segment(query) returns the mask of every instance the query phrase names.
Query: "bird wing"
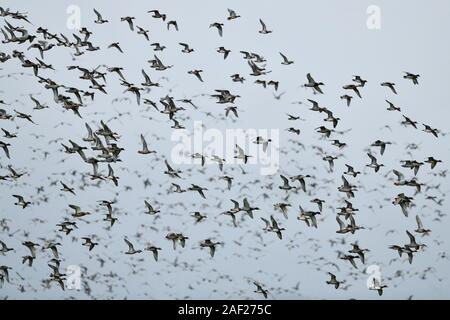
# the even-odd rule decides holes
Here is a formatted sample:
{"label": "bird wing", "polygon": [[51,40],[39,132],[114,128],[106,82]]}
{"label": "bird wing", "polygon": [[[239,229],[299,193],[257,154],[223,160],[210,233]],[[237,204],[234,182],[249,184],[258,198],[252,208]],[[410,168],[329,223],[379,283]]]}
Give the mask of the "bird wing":
{"label": "bird wing", "polygon": [[423,225],[419,216],[417,214],[416,216],[416,220],[418,227],[418,229],[423,229]]}
{"label": "bird wing", "polygon": [[404,175],[400,172],[394,169],[393,172],[397,177],[398,180],[396,181],[400,181],[404,180]]}

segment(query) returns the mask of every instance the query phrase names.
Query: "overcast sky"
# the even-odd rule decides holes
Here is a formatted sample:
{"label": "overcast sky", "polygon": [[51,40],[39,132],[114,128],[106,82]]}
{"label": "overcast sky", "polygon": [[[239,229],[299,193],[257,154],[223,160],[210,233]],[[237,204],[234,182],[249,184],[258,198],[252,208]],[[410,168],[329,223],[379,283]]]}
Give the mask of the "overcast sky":
{"label": "overcast sky", "polygon": [[[32,115],[37,126],[17,118],[13,121],[1,120],[0,126],[19,135],[11,142],[9,161],[0,150],[1,175],[7,175],[7,164],[28,174],[15,182],[0,182],[0,218],[8,219],[9,232],[2,232],[0,239],[16,250],[0,257],[0,265],[12,266],[11,283],[5,283],[0,290],[0,297],[37,299],[142,298],[170,299],[187,297],[200,299],[259,298],[251,281],[258,281],[268,289],[272,299],[378,299],[378,294],[367,289],[365,267],[380,266],[383,283],[387,284],[383,299],[449,299],[449,260],[441,255],[449,252],[448,217],[437,215],[447,213],[448,178],[432,175],[446,170],[450,159],[448,135],[437,138],[421,130],[423,122],[446,133],[448,129],[449,73],[450,44],[445,40],[450,4],[445,1],[276,1],[190,1],[133,1],[125,2],[95,1],[95,7],[110,23],[94,24],[93,1],[5,1],[0,6],[27,13],[32,25],[6,17],[12,25],[25,27],[32,34],[39,26],[72,39],[69,24],[79,8],[81,25],[93,32],[89,40],[101,50],[84,54],[74,60],[68,48],[58,47],[46,52],[43,58],[57,70],[42,70],[39,74],[62,84],[89,90],[87,82],[78,78],[81,73],[66,66],[77,65],[91,69],[101,65],[120,66],[127,81],[139,85],[143,80],[141,68],[162,85],[141,96],[156,101],[168,94],[176,99],[190,98],[199,109],[177,102],[186,109],[177,116],[188,131],[193,131],[195,121],[201,121],[206,129],[216,129],[223,133],[228,129],[279,130],[280,170],[273,175],[262,175],[258,165],[245,165],[246,175],[235,165],[225,166],[224,173],[234,177],[234,186],[228,191],[216,165],[179,165],[183,178],[177,181],[162,173],[177,141],[170,141],[174,130],[167,116],[136,102],[133,94],[124,92],[117,75],[107,74],[107,95],[97,92],[93,102],[86,100],[86,108],[80,108],[81,119],[54,102],[51,90],[47,90],[14,58],[0,65],[0,99],[10,104],[1,107],[11,113],[15,109]],[[85,122],[97,130],[101,120],[107,122],[111,129],[120,134],[121,162],[112,165],[120,180],[118,188],[108,181],[94,187],[87,177],[82,183],[81,175],[92,172],[91,165],[83,163],[80,156],[63,154],[60,143],[68,144],[70,139],[84,146]],[[52,253],[39,250],[32,268],[20,263],[29,250],[20,243],[26,239],[43,245],[47,239],[61,242],[61,271],[71,264],[84,268],[83,281],[92,291],[61,290],[55,282],[47,289],[40,284],[52,271],[47,265]],[[413,171],[401,167],[400,160],[412,159],[424,161],[429,155],[444,161],[432,171],[427,163],[418,171],[418,180],[427,185],[441,187],[417,194],[407,219],[391,202],[398,193],[414,194],[414,188],[393,186],[391,169],[401,170],[408,179],[413,177]],[[360,210],[356,215],[357,223],[367,229],[342,236],[337,235],[336,208],[343,206],[343,194],[337,192],[347,162],[364,173],[351,181],[360,188],[352,202]],[[349,145],[341,151],[313,130],[325,124],[323,115],[309,110],[305,99],[315,99],[341,119],[336,130],[349,132],[335,137]],[[428,237],[416,236],[417,240],[427,244],[426,250],[415,255],[412,265],[389,249],[388,245],[408,243],[405,230],[416,230],[416,214],[432,232]],[[272,205],[285,200],[279,175],[311,174],[306,193],[291,193],[287,201],[291,204],[288,221]],[[241,50],[254,52],[264,56],[269,74],[259,78],[280,81],[278,91],[255,84]],[[232,227],[229,217],[218,214],[232,207],[231,198],[241,202],[245,197],[261,210],[255,212],[255,219],[238,219],[239,228]],[[96,213],[78,222],[79,229],[67,236],[57,231],[56,224],[71,216],[70,203]],[[226,89],[241,96],[236,101],[240,118],[224,118],[224,105],[218,104],[210,96],[217,89]],[[316,197],[326,200],[317,230],[296,219],[299,206],[315,211],[317,206],[309,201]],[[347,252],[354,241],[369,249],[365,266],[358,261],[358,270],[337,257],[337,251]],[[362,98],[354,97],[349,109],[339,97],[347,92],[341,86],[350,83],[356,73],[369,81],[361,90]],[[381,157],[378,148],[370,149],[385,166],[376,174],[368,167],[367,148],[377,139],[393,142]],[[158,263],[148,251],[131,257],[126,254],[125,235],[141,250],[149,241],[162,248]],[[116,200],[118,222],[111,230],[103,220],[106,209],[98,206],[97,200]],[[260,218],[274,215],[285,230],[282,240],[262,230],[264,225]],[[181,194],[168,192],[172,181],[186,188],[192,183],[208,188],[205,200],[192,191]],[[165,236],[170,231],[181,232],[189,237],[186,248],[174,250]],[[27,58],[39,57],[37,49],[27,50],[28,44],[1,44],[0,52],[23,51]],[[313,95],[311,90],[302,87],[308,72],[324,84],[324,95]],[[155,8],[178,23],[179,31],[167,30],[166,24],[146,12]],[[311,146],[319,146],[329,155],[344,154],[336,161],[333,173]],[[130,29],[122,16],[135,16],[134,24],[149,30],[150,43]],[[223,242],[213,259],[198,243],[207,238]],[[368,29],[368,6],[380,9],[380,29]],[[326,283],[328,270],[350,287],[346,290],[336,290]],[[81,245],[81,237],[97,235],[99,244],[91,253]],[[162,72],[151,69],[148,61],[155,55],[172,68]],[[140,134],[144,134],[150,147],[157,155],[139,156]],[[24,210],[14,205],[12,194],[20,194],[35,203]],[[145,214],[144,199],[162,210],[158,219]],[[401,113],[419,122],[419,130],[400,125]],[[76,196],[61,192],[59,184],[50,184],[61,180],[75,187]],[[421,74],[418,87],[402,77],[404,71]],[[34,111],[30,94],[51,108]],[[197,225],[190,214],[199,210],[209,217]],[[398,96],[378,84],[386,81],[395,82]],[[402,113],[386,111],[386,98],[401,108]],[[227,22],[227,8],[233,8],[242,18]],[[223,38],[209,25],[214,22],[224,22]],[[259,18],[264,20],[272,34],[260,35]],[[202,68],[203,84],[186,71]],[[232,50],[226,61],[216,50],[220,45]],[[190,54],[183,54],[179,42],[187,43],[196,50]],[[240,73],[246,80],[243,84],[232,82],[230,75]],[[166,46],[164,52],[154,52],[151,45],[154,41]],[[279,52],[283,53],[295,63],[284,67]],[[288,122],[286,113],[300,116],[304,121]],[[124,54],[106,46],[119,41]],[[299,136],[286,131],[291,126],[302,129]],[[347,243],[331,246],[330,241],[343,238]],[[439,206],[426,196],[444,199]],[[406,149],[411,142],[420,146],[415,150]],[[143,181],[148,178],[152,186],[145,188]],[[101,164],[100,171],[106,174],[107,167]],[[101,268],[98,258],[107,260]],[[283,92],[279,101],[273,96]],[[41,185],[45,191],[36,193]],[[118,275],[111,280],[110,272]],[[337,263],[338,269],[327,262]]]}

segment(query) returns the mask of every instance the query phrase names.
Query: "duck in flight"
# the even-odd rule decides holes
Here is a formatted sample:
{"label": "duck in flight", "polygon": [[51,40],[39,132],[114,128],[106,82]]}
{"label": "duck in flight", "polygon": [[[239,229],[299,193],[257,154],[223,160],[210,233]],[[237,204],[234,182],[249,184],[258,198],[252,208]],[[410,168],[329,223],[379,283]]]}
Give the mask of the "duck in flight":
{"label": "duck in flight", "polygon": [[404,193],[400,193],[394,199],[392,203],[395,205],[399,205],[400,206],[402,211],[406,218],[407,216],[408,218],[408,210],[412,204],[412,202],[413,198],[411,197],[406,196]]}
{"label": "duck in flight", "polygon": [[175,170],[171,167],[167,161],[168,160],[165,160],[165,164],[168,170],[164,171],[164,174],[166,174],[173,178],[182,178],[178,174],[182,172],[178,170]]}
{"label": "duck in flight", "polygon": [[84,244],[83,242],[82,245],[88,247],[89,251],[92,251],[94,247],[98,245],[98,243],[91,241],[93,240],[89,237],[83,237],[80,239],[84,240]]}
{"label": "duck in flight", "polygon": [[145,213],[151,215],[157,215],[155,214],[160,213],[160,210],[156,209],[154,209],[150,203],[148,201],[144,200],[145,208],[146,206],[147,210]]}
{"label": "duck in flight", "polygon": [[322,82],[316,82],[313,78],[309,72],[307,75],[307,77],[308,83],[304,84],[303,86],[308,88],[312,88],[314,93],[318,93],[323,94],[323,92],[320,86],[325,84]]}
{"label": "duck in flight", "polygon": [[367,165],[366,166],[374,169],[375,173],[378,172],[381,167],[385,165],[383,164],[378,164],[377,160],[374,156],[369,153],[367,153],[368,157],[371,159],[371,163]]}
{"label": "duck in flight", "polygon": [[4,141],[0,141],[0,146],[4,151],[5,154],[8,159],[10,159],[10,155],[8,147],[12,145],[11,144],[3,142]]}
{"label": "duck in flight", "polygon": [[279,52],[279,53],[283,59],[284,60],[280,63],[283,65],[289,65],[294,63],[294,61],[288,59],[283,53]]}
{"label": "duck in flight", "polygon": [[126,21],[128,24],[131,31],[135,31],[134,30],[133,20],[136,18],[134,17],[127,16],[125,17],[121,17],[120,20],[122,22]]}
{"label": "duck in flight", "polygon": [[93,9],[94,12],[97,17],[97,18],[94,22],[94,23],[99,24],[107,23],[109,21],[104,19],[103,19],[100,13],[95,9]]}
{"label": "duck in flight", "polygon": [[202,198],[206,199],[205,195],[204,195],[203,191],[207,191],[209,189],[205,188],[204,188],[194,184],[191,184],[191,187],[187,188],[187,190],[192,191],[197,191],[200,195]]}
{"label": "duck in flight", "polygon": [[388,145],[392,144],[391,142],[387,142],[379,140],[376,140],[375,142],[370,145],[373,147],[380,147],[380,154],[383,155],[386,147],[386,145]]}
{"label": "duck in flight", "polygon": [[357,177],[358,174],[362,174],[361,173],[360,171],[355,171],[353,167],[354,166],[351,166],[347,164],[344,165],[347,167],[347,171],[343,173],[349,175],[350,175],[354,177]]}
{"label": "duck in flight", "polygon": [[256,211],[261,209],[257,207],[252,207],[249,203],[247,198],[244,198],[243,201],[243,207],[239,210],[243,211],[253,219],[253,211]]}
{"label": "duck in flight", "polygon": [[155,261],[158,261],[159,252],[157,251],[163,250],[159,247],[154,246],[156,245],[149,244],[144,250],[152,252],[153,256]]}
{"label": "duck in flight", "polygon": [[244,164],[246,164],[249,158],[253,156],[250,155],[247,155],[245,154],[243,149],[236,144],[237,153],[238,154],[234,156],[235,159],[239,159],[244,161]]}
{"label": "duck in flight", "polygon": [[413,230],[417,233],[419,233],[425,236],[428,235],[432,231],[429,229],[424,228],[424,227],[420,218],[419,215],[416,215],[416,217],[417,229]]}
{"label": "duck in flight", "polygon": [[318,228],[316,215],[320,215],[321,214],[320,212],[308,211],[304,210],[302,206],[300,205],[299,204],[300,213],[297,219],[301,221],[304,221],[307,226],[310,227]]}

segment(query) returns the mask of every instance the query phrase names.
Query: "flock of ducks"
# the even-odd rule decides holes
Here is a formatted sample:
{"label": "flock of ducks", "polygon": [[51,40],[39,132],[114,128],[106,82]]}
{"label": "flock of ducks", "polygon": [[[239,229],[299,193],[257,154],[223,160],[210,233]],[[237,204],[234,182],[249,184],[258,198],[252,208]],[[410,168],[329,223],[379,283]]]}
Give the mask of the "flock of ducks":
{"label": "flock of ducks", "polygon": [[[126,275],[108,274],[104,268],[122,258],[108,255],[107,248],[118,247],[129,257],[131,273],[140,273],[149,263],[143,258],[148,251],[159,264],[167,252],[163,242],[168,241],[179,257],[189,257],[191,247],[207,251],[208,255],[195,261],[208,267],[220,253],[221,249],[233,244],[240,248],[247,246],[253,255],[266,249],[267,241],[283,241],[285,247],[294,252],[303,251],[296,238],[321,228],[326,221],[333,220],[337,229],[329,233],[330,248],[339,243],[343,249],[337,251],[337,257],[321,257],[318,261],[313,254],[299,262],[314,265],[323,276],[323,282],[338,290],[347,290],[356,276],[353,270],[363,270],[367,264],[376,262],[374,250],[364,247],[355,236],[364,229],[379,238],[373,227],[361,224],[357,220],[372,211],[398,207],[404,216],[408,243],[391,245],[387,249],[396,250],[400,259],[406,256],[412,265],[414,256],[422,254],[427,246],[415,238],[429,236],[427,244],[438,248],[441,244],[423,224],[417,201],[419,197],[425,201],[423,209],[434,204],[438,207],[434,221],[441,222],[446,215],[441,208],[445,194],[438,179],[446,179],[445,162],[429,154],[403,160],[394,168],[383,164],[387,150],[394,152],[394,141],[382,141],[376,137],[367,149],[366,168],[358,166],[342,154],[352,141],[342,142],[345,132],[340,130],[340,110],[353,107],[356,98],[364,101],[364,93],[371,86],[380,86],[385,90],[387,110],[397,117],[399,124],[419,131],[419,124],[391,102],[392,96],[399,94],[396,82],[386,81],[376,84],[358,75],[353,76],[351,83],[343,85],[340,106],[333,111],[317,101],[328,92],[326,84],[308,72],[302,85],[311,96],[299,103],[304,113],[324,115],[313,133],[340,153],[329,151],[317,144],[311,146],[318,156],[315,166],[289,174],[283,168],[273,177],[252,176],[247,170],[248,160],[257,155],[249,154],[243,146],[235,145],[235,158],[239,165],[229,166],[219,155],[195,153],[188,156],[200,163],[185,171],[170,162],[170,156],[156,149],[142,133],[139,138],[141,148],[133,150],[120,142],[126,132],[115,131],[115,123],[128,120],[127,111],[121,111],[114,119],[103,119],[94,127],[88,118],[98,96],[110,96],[114,83],[122,87],[123,95],[112,101],[126,101],[133,104],[152,119],[162,119],[173,131],[184,129],[188,120],[202,114],[214,119],[237,122],[241,111],[239,90],[220,88],[206,95],[222,107],[205,109],[192,98],[175,97],[171,88],[165,95],[157,96],[165,86],[164,73],[171,69],[190,74],[199,86],[206,82],[203,68],[193,68],[183,72],[182,66],[169,64],[157,55],[167,50],[180,50],[163,44],[134,16],[104,17],[99,10],[93,9],[92,21],[97,25],[94,31],[84,27],[70,35],[54,32],[43,27],[35,27],[27,13],[0,7],[2,41],[0,65],[18,70],[14,76],[24,81],[27,75],[41,87],[42,95],[28,94],[25,84],[20,88],[27,97],[21,101],[8,101],[7,91],[1,93],[0,124],[3,134],[0,143],[2,149],[0,179],[2,203],[9,201],[17,207],[18,212],[2,212],[0,250],[0,286],[25,292],[36,290],[20,273],[21,269],[14,261],[18,254],[26,268],[33,268],[35,262],[47,259],[50,275],[33,273],[33,277],[43,277],[42,287],[65,290],[67,277],[62,268],[69,253],[67,240],[85,247],[84,255],[100,262],[99,270],[85,281],[84,291],[89,297],[94,295],[88,283],[103,275],[112,293],[115,286],[126,286]],[[73,170],[51,176],[48,187],[36,186],[36,195],[10,193],[9,189],[20,190],[30,178],[34,154],[29,154],[29,169],[14,168],[14,159],[26,156],[15,141],[24,131],[40,125],[34,120],[37,113],[45,113],[54,117],[69,112],[73,114],[71,122],[85,127],[81,139],[68,135],[47,143],[61,146],[57,155],[45,150],[35,150],[46,157],[56,156],[77,166]],[[101,65],[94,67],[82,64],[82,59],[96,51],[107,51],[109,55],[127,55],[131,50],[116,40],[103,49],[96,42],[96,35],[112,24],[140,36],[141,45],[149,45],[154,54],[141,69],[142,79],[131,79],[124,67]],[[253,84],[274,91],[275,100],[281,100],[284,93],[277,94],[284,82],[268,78],[270,64],[280,64],[286,69],[297,63],[280,51],[281,61],[268,61],[260,54],[221,46],[214,49],[225,62],[232,55],[239,55],[249,69],[249,76],[232,72],[233,65],[229,63],[231,83],[245,87],[254,78]],[[123,242],[112,236],[118,224],[127,219],[116,197],[134,193],[126,175],[137,175],[146,189],[154,184],[159,186],[153,195],[141,200],[139,218],[155,232],[152,237],[140,232],[121,235]],[[59,220],[48,237],[34,239],[32,224],[23,224],[17,234],[10,230],[15,215],[24,213],[52,200],[44,194],[52,188],[52,196],[62,198],[67,204],[67,214],[52,210]],[[359,181],[359,176],[384,175],[385,183],[404,191],[390,195],[379,208],[370,207],[358,208],[353,205],[361,190],[369,192]],[[277,292],[296,292],[285,288],[269,288],[263,282],[270,277],[261,270],[244,281],[222,274],[213,266],[196,284],[210,283],[209,274],[217,274],[219,279],[226,279],[242,289],[230,295],[241,296],[254,284],[254,297],[275,298]],[[287,158],[305,149],[299,115],[287,113],[287,139],[280,142],[280,153]],[[131,154],[147,158],[154,170],[163,173],[167,182],[158,183],[148,171],[144,174],[127,166],[123,154]],[[163,231],[160,223],[178,209],[194,223],[194,227]],[[147,10],[148,17],[164,24],[165,32],[178,32],[183,26],[167,14],[156,10]],[[209,26],[221,39],[226,34],[228,24],[238,23],[241,17],[237,11],[229,9],[224,22],[212,22]],[[73,63],[62,69],[52,65],[51,56],[56,50],[70,53]],[[394,277],[374,278],[369,289],[381,295],[392,286],[385,281],[395,281]],[[322,160],[329,175],[339,170],[341,185],[333,179],[320,179],[317,167]],[[111,190],[109,200],[97,200],[90,197],[90,187]],[[195,227],[208,223],[211,236],[193,243],[197,236]],[[252,141],[266,153],[273,142],[271,138],[258,136]],[[423,124],[423,132],[441,140],[445,133],[429,124]],[[419,87],[419,74],[404,72],[402,79],[412,84],[411,91]],[[193,210],[183,200],[171,205],[169,196],[186,194],[196,206]],[[178,42],[183,55],[197,54],[197,50],[184,39]],[[276,33],[260,18],[258,34],[265,37]],[[245,231],[241,239],[220,241],[223,234],[231,234],[241,229]],[[171,267],[192,271],[196,269],[194,261],[182,265],[176,260]],[[66,79],[75,76],[80,80],[76,86],[59,81],[58,74],[66,74]],[[319,254],[322,249],[311,235],[304,243]],[[93,224],[106,231],[106,236],[87,231]],[[298,207],[297,224],[288,223],[290,213]],[[417,229],[412,229],[408,218],[411,211],[415,212]],[[92,207],[80,204],[86,196],[98,205]],[[238,189],[241,199],[230,199],[229,192]],[[269,201],[273,206],[272,213],[258,203]],[[206,172],[205,164],[209,161],[218,164]],[[45,215],[31,223],[47,224]],[[10,246],[14,239],[21,239],[21,246]],[[295,229],[295,236],[286,238],[285,233]],[[393,254],[390,264],[402,262]],[[162,139],[156,129],[152,137]],[[418,147],[412,143],[408,148],[417,151]],[[33,141],[29,138],[25,141],[33,148]],[[425,225],[432,222],[428,215]],[[220,197],[211,195],[218,190]],[[50,129],[44,131],[52,138]],[[292,198],[302,194],[301,200]],[[425,174],[434,178],[425,180]],[[100,212],[104,218],[96,219]]]}

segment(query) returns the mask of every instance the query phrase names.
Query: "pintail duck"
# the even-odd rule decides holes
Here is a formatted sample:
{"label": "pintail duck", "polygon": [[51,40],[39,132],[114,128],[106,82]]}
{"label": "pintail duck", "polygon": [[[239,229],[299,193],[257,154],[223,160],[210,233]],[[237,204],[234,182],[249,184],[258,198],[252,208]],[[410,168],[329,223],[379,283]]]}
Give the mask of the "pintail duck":
{"label": "pintail duck", "polygon": [[192,217],[196,220],[195,221],[196,224],[207,218],[207,216],[206,215],[202,215],[199,211],[191,212],[194,213],[190,216]]}
{"label": "pintail duck", "polygon": [[345,100],[348,107],[350,106],[351,102],[351,100],[354,98],[351,96],[346,94],[341,96],[340,97],[341,100]]}
{"label": "pintail duck", "polygon": [[358,256],[350,255],[348,255],[345,254],[339,258],[343,260],[349,261],[354,268],[357,269],[357,266],[354,260],[354,259],[358,258]]}
{"label": "pintail duck", "polygon": [[336,290],[337,289],[338,289],[341,282],[336,280],[338,279],[336,277],[333,273],[328,272],[329,277],[330,275],[330,280],[328,281],[326,281],[326,283],[334,286]]}
{"label": "pintail duck", "polygon": [[369,290],[376,290],[378,292],[379,296],[382,296],[384,287],[385,288],[387,288],[387,285],[382,285],[379,283],[379,279],[378,279],[375,277],[373,277],[373,282],[371,287],[369,287]]}
{"label": "pintail duck", "polygon": [[373,147],[380,147],[380,154],[383,155],[386,147],[386,145],[388,145],[392,144],[391,142],[387,142],[379,140],[376,140],[375,142],[370,145]]}
{"label": "pintail duck", "polygon": [[245,199],[244,197],[243,202],[243,206],[240,210],[245,212],[247,214],[253,219],[253,211],[256,211],[261,209],[258,207],[252,207],[249,203],[246,197]]}
{"label": "pintail duck", "polygon": [[262,34],[268,34],[273,32],[269,30],[268,30],[265,23],[261,20],[263,19],[259,19],[259,21],[261,25],[262,29],[258,32]]}
{"label": "pintail duck", "polygon": [[240,17],[240,15],[238,15],[235,11],[231,9],[227,9],[229,14],[229,17],[228,15],[227,20],[232,20],[236,19]]}
{"label": "pintail duck", "polygon": [[182,248],[186,247],[185,246],[185,241],[189,238],[180,233],[170,233],[166,235],[166,239],[171,240],[173,243],[173,248],[175,251],[177,241],[179,241]]}
{"label": "pintail duck", "polygon": [[126,238],[124,238],[125,243],[128,245],[128,251],[124,253],[130,255],[133,255],[139,253],[143,252],[141,251],[143,250],[135,250],[135,249],[132,243]]}
{"label": "pintail duck", "polygon": [[437,138],[438,138],[438,134],[439,130],[435,128],[431,128],[429,125],[423,124],[423,125],[425,129],[422,130],[425,132],[430,133],[436,137]]}
{"label": "pintail duck", "polygon": [[354,253],[358,255],[362,263],[365,264],[365,259],[364,252],[368,252],[371,250],[367,249],[361,249],[357,243],[352,243],[353,248],[347,252],[352,253]]}
{"label": "pintail duck", "polygon": [[13,204],[21,207],[23,208],[21,209],[24,209],[32,203],[28,201],[25,201],[23,197],[24,196],[19,195],[13,195],[13,197],[17,199],[17,202]]}
{"label": "pintail duck", "polygon": [[414,85],[418,85],[419,83],[418,84],[418,79],[420,76],[419,74],[415,74],[408,72],[403,72],[406,74],[403,77],[404,79],[408,79],[412,81]]}
{"label": "pintail duck", "polygon": [[94,23],[99,24],[107,23],[109,21],[104,19],[103,19],[100,13],[95,9],[93,9],[94,13],[96,14],[97,18],[94,22]]}
{"label": "pintail duck", "polygon": [[158,262],[158,255],[159,255],[158,251],[162,250],[162,249],[151,244],[147,246],[144,250],[149,251],[151,251],[156,262],[157,260]]}
{"label": "pintail duck", "polygon": [[379,85],[390,88],[393,93],[396,94],[397,94],[397,92],[395,88],[395,83],[389,82],[384,82]]}
{"label": "pintail duck", "polygon": [[167,16],[165,15],[167,14],[162,14],[157,10],[151,10],[146,13],[152,13],[152,17],[158,19],[163,19],[161,20],[165,21]]}
{"label": "pintail duck", "polygon": [[287,203],[277,203],[273,205],[274,209],[274,210],[278,210],[282,212],[284,217],[287,219],[288,219],[287,210],[288,212],[288,207],[291,207],[291,204]]}
{"label": "pintail duck", "polygon": [[318,93],[323,94],[323,92],[320,86],[325,84],[321,82],[316,82],[313,78],[309,72],[307,75],[307,77],[308,83],[304,84],[303,86],[305,87],[312,88],[314,93]]}
{"label": "pintail duck", "polygon": [[427,235],[432,231],[429,229],[425,229],[419,216],[417,214],[416,217],[417,228],[418,229],[414,230],[417,234],[418,233],[425,235]]}
{"label": "pintail duck", "polygon": [[297,189],[296,187],[289,185],[289,181],[285,176],[281,175],[280,176],[280,177],[283,181],[283,185],[278,187],[279,189],[284,190],[287,192],[288,191],[292,189]]}
{"label": "pintail duck", "polygon": [[223,176],[220,176],[219,179],[224,180],[227,182],[227,189],[230,190],[232,185],[232,182],[234,178],[229,176],[225,176],[227,175]]}
{"label": "pintail duck", "polygon": [[283,53],[279,52],[279,53],[283,59],[283,62],[280,63],[284,65],[289,65],[294,63],[294,61],[289,60]]}
{"label": "pintail duck", "polygon": [[173,178],[182,178],[178,174],[182,172],[178,170],[175,170],[171,167],[167,161],[168,160],[165,160],[165,164],[168,170],[164,171],[164,174],[166,174]]}
{"label": "pintail duck", "polygon": [[80,207],[72,204],[69,204],[69,207],[75,211],[72,215],[72,217],[79,218],[88,215],[92,214],[91,213],[86,211],[85,213],[83,210],[82,212]]}
{"label": "pintail duck", "polygon": [[434,168],[437,164],[438,163],[442,163],[442,161],[437,159],[435,159],[432,157],[428,157],[426,161],[423,162],[428,163],[431,165],[431,169],[435,169]]}
{"label": "pintail duck", "polygon": [[216,29],[217,27],[218,32],[220,37],[222,37],[223,33],[223,29],[222,28],[224,24],[222,23],[215,22],[215,23],[210,24],[209,28],[215,27]]}
{"label": "pintail duck", "polygon": [[205,188],[204,188],[194,184],[191,184],[191,188],[190,186],[187,190],[192,191],[197,191],[200,195],[202,198],[206,199],[205,195],[204,195],[203,191],[207,191],[209,189]]}
{"label": "pintail duck", "polygon": [[91,250],[97,245],[99,244],[97,243],[92,241],[92,239],[88,237],[83,237],[80,239],[84,240],[84,243],[82,243],[83,246],[87,246],[89,249],[89,251],[93,251]]}
{"label": "pintail duck", "polygon": [[360,171],[355,171],[353,167],[347,164],[344,165],[347,167],[347,171],[343,173],[349,175],[350,175],[354,177],[357,177],[358,174],[362,174],[361,173]]}
{"label": "pintail duck", "polygon": [[376,172],[378,172],[381,167],[385,165],[383,164],[378,164],[377,160],[374,156],[369,153],[367,153],[368,157],[371,159],[371,163],[365,166],[375,169],[373,170]]}
{"label": "pintail duck", "polygon": [[285,230],[285,228],[281,228],[279,227],[277,222],[271,214],[270,218],[270,222],[266,219],[261,217],[265,224],[265,226],[264,230],[276,233],[278,237],[281,241],[282,238],[282,234],[281,231]]}
{"label": "pintail duck", "polygon": [[389,107],[385,110],[392,111],[396,111],[401,112],[401,108],[400,107],[396,107],[393,103],[387,100],[384,100],[388,103]]}

